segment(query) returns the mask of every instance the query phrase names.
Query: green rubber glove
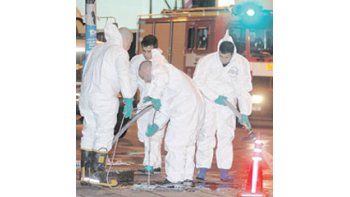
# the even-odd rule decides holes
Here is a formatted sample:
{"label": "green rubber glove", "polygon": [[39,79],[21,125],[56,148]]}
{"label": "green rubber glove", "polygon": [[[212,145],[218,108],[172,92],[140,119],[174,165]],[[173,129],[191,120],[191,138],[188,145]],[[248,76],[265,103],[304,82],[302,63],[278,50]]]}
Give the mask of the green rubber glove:
{"label": "green rubber glove", "polygon": [[161,103],[160,99],[155,99],[151,97],[147,96],[143,98],[143,103],[145,103],[151,101],[153,106],[155,110],[159,111],[160,107],[161,107]]}
{"label": "green rubber glove", "polygon": [[124,117],[129,118],[131,118],[133,109],[133,98],[123,98],[123,103],[125,104],[124,107],[123,111]]}
{"label": "green rubber glove", "polygon": [[151,172],[151,174],[154,170],[153,166],[147,165],[145,166],[144,167],[145,172]]}
{"label": "green rubber glove", "polygon": [[239,123],[243,125],[249,130],[251,130],[252,129],[249,119],[247,115],[242,114],[241,119],[239,122],[241,122]]}
{"label": "green rubber glove", "polygon": [[161,107],[161,103],[160,99],[155,99],[153,97],[151,101],[153,106],[156,111],[159,111]]}
{"label": "green rubber glove", "polygon": [[149,137],[153,136],[159,129],[159,126],[156,124],[149,124],[147,128],[146,136]]}
{"label": "green rubber glove", "polygon": [[147,96],[143,98],[143,103],[144,103],[148,102],[152,100],[152,98],[148,96]]}
{"label": "green rubber glove", "polygon": [[215,103],[221,105],[226,106],[225,102],[227,99],[227,97],[223,96],[219,95],[221,96],[217,96],[219,97],[215,100]]}

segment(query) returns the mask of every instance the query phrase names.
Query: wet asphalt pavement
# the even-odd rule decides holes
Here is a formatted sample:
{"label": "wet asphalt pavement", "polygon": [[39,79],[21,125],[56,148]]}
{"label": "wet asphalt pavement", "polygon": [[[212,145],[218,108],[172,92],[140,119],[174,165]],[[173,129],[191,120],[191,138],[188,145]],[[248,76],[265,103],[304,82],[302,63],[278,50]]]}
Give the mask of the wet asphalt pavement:
{"label": "wet asphalt pavement", "polygon": [[[238,192],[245,188],[251,159],[253,144],[239,140],[246,135],[246,131],[240,128],[236,129],[234,144],[234,159],[233,166],[229,173],[234,176],[234,181],[230,183],[225,183],[220,181],[219,174],[214,157],[212,168],[208,171],[206,184],[196,184],[195,188],[183,190],[170,189],[166,190],[158,190],[147,191],[136,188],[133,184],[143,184],[147,183],[147,176],[135,172],[134,178],[134,182],[123,183],[113,188],[105,188],[93,186],[81,186],[78,180],[80,173],[80,142],[82,125],[77,123],[76,132],[76,151],[77,169],[76,196],[83,197],[90,197],[99,196],[103,197],[112,196],[130,197],[137,196],[147,197],[160,196],[179,196],[183,197],[188,196],[236,196]],[[142,163],[144,154],[143,149],[143,143],[139,142],[137,138],[137,132],[136,125],[133,125],[128,131],[124,138],[119,140],[116,155],[113,161],[114,164],[111,171],[135,171],[142,168]],[[272,196],[272,184],[273,180],[272,163],[272,152],[273,148],[272,139],[272,128],[259,128],[255,127],[253,122],[254,131],[259,133],[264,145],[262,169],[263,167],[263,185],[264,191],[267,196]],[[166,152],[162,150],[163,161],[161,174],[151,175],[151,183],[152,185],[165,179],[164,164],[164,159]],[[109,154],[110,158],[112,155],[112,150]]]}

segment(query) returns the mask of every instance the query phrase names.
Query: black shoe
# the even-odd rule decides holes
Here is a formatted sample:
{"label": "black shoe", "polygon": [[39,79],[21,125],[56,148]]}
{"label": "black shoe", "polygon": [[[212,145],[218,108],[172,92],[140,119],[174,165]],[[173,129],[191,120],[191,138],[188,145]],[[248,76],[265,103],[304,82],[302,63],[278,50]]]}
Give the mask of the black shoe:
{"label": "black shoe", "polygon": [[106,163],[107,153],[102,153],[94,152],[92,167],[93,167],[93,173],[90,178],[89,183],[94,184],[92,185],[97,185],[111,187],[117,186],[118,183],[116,179],[111,179],[107,178],[107,173],[105,170]]}
{"label": "black shoe", "polygon": [[161,187],[171,189],[179,188],[183,188],[184,187],[183,182],[179,182],[175,183],[168,181],[170,180],[165,179],[161,184]]}
{"label": "black shoe", "polygon": [[155,168],[153,171],[154,174],[160,174],[161,172],[161,168]]}
{"label": "black shoe", "polygon": [[160,184],[164,185],[168,184],[172,184],[172,182],[171,182],[167,179],[166,179]]}
{"label": "black shoe", "polygon": [[164,185],[168,185],[166,184],[171,185],[176,185],[183,184],[183,182],[179,182],[175,183],[171,182],[167,179],[166,179],[160,184]]}
{"label": "black shoe", "polygon": [[81,174],[80,183],[83,185],[88,185],[89,183],[90,177],[92,174],[92,168],[93,152],[91,151],[83,150],[82,148],[81,153]]}
{"label": "black shoe", "polygon": [[187,179],[183,181],[183,185],[187,187],[194,187],[195,185],[193,181],[194,180],[191,180]]}

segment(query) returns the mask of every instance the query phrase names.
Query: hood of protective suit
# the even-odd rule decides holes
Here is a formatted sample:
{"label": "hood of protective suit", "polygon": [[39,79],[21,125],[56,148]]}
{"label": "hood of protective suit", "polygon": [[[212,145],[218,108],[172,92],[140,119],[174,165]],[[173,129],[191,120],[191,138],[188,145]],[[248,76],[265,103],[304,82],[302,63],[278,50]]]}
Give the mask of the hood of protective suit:
{"label": "hood of protective suit", "polygon": [[234,46],[234,50],[233,55],[231,60],[233,59],[237,52],[237,49],[235,44],[232,38],[229,34],[229,32],[227,29],[226,32],[223,38],[221,39],[220,40],[217,46],[217,52],[219,55],[219,49],[222,42],[227,41],[232,42]]}
{"label": "hood of protective suit", "polygon": [[123,39],[117,27],[112,22],[108,22],[104,29],[104,33],[107,44],[108,43],[114,44],[122,47],[123,45]]}
{"label": "hood of protective suit", "polygon": [[158,48],[154,49],[151,50],[152,55],[152,59],[151,60],[153,65],[159,65],[168,63],[164,56],[162,54],[162,50]]}

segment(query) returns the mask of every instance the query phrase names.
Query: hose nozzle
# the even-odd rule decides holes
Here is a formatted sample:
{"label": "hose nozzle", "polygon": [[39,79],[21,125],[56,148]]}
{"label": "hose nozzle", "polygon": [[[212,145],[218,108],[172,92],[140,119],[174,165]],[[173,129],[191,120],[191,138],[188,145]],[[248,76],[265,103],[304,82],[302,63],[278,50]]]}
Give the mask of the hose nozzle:
{"label": "hose nozzle", "polygon": [[242,141],[253,141],[254,142],[257,138],[255,132],[252,130],[247,130],[249,131],[247,136],[241,138]]}

